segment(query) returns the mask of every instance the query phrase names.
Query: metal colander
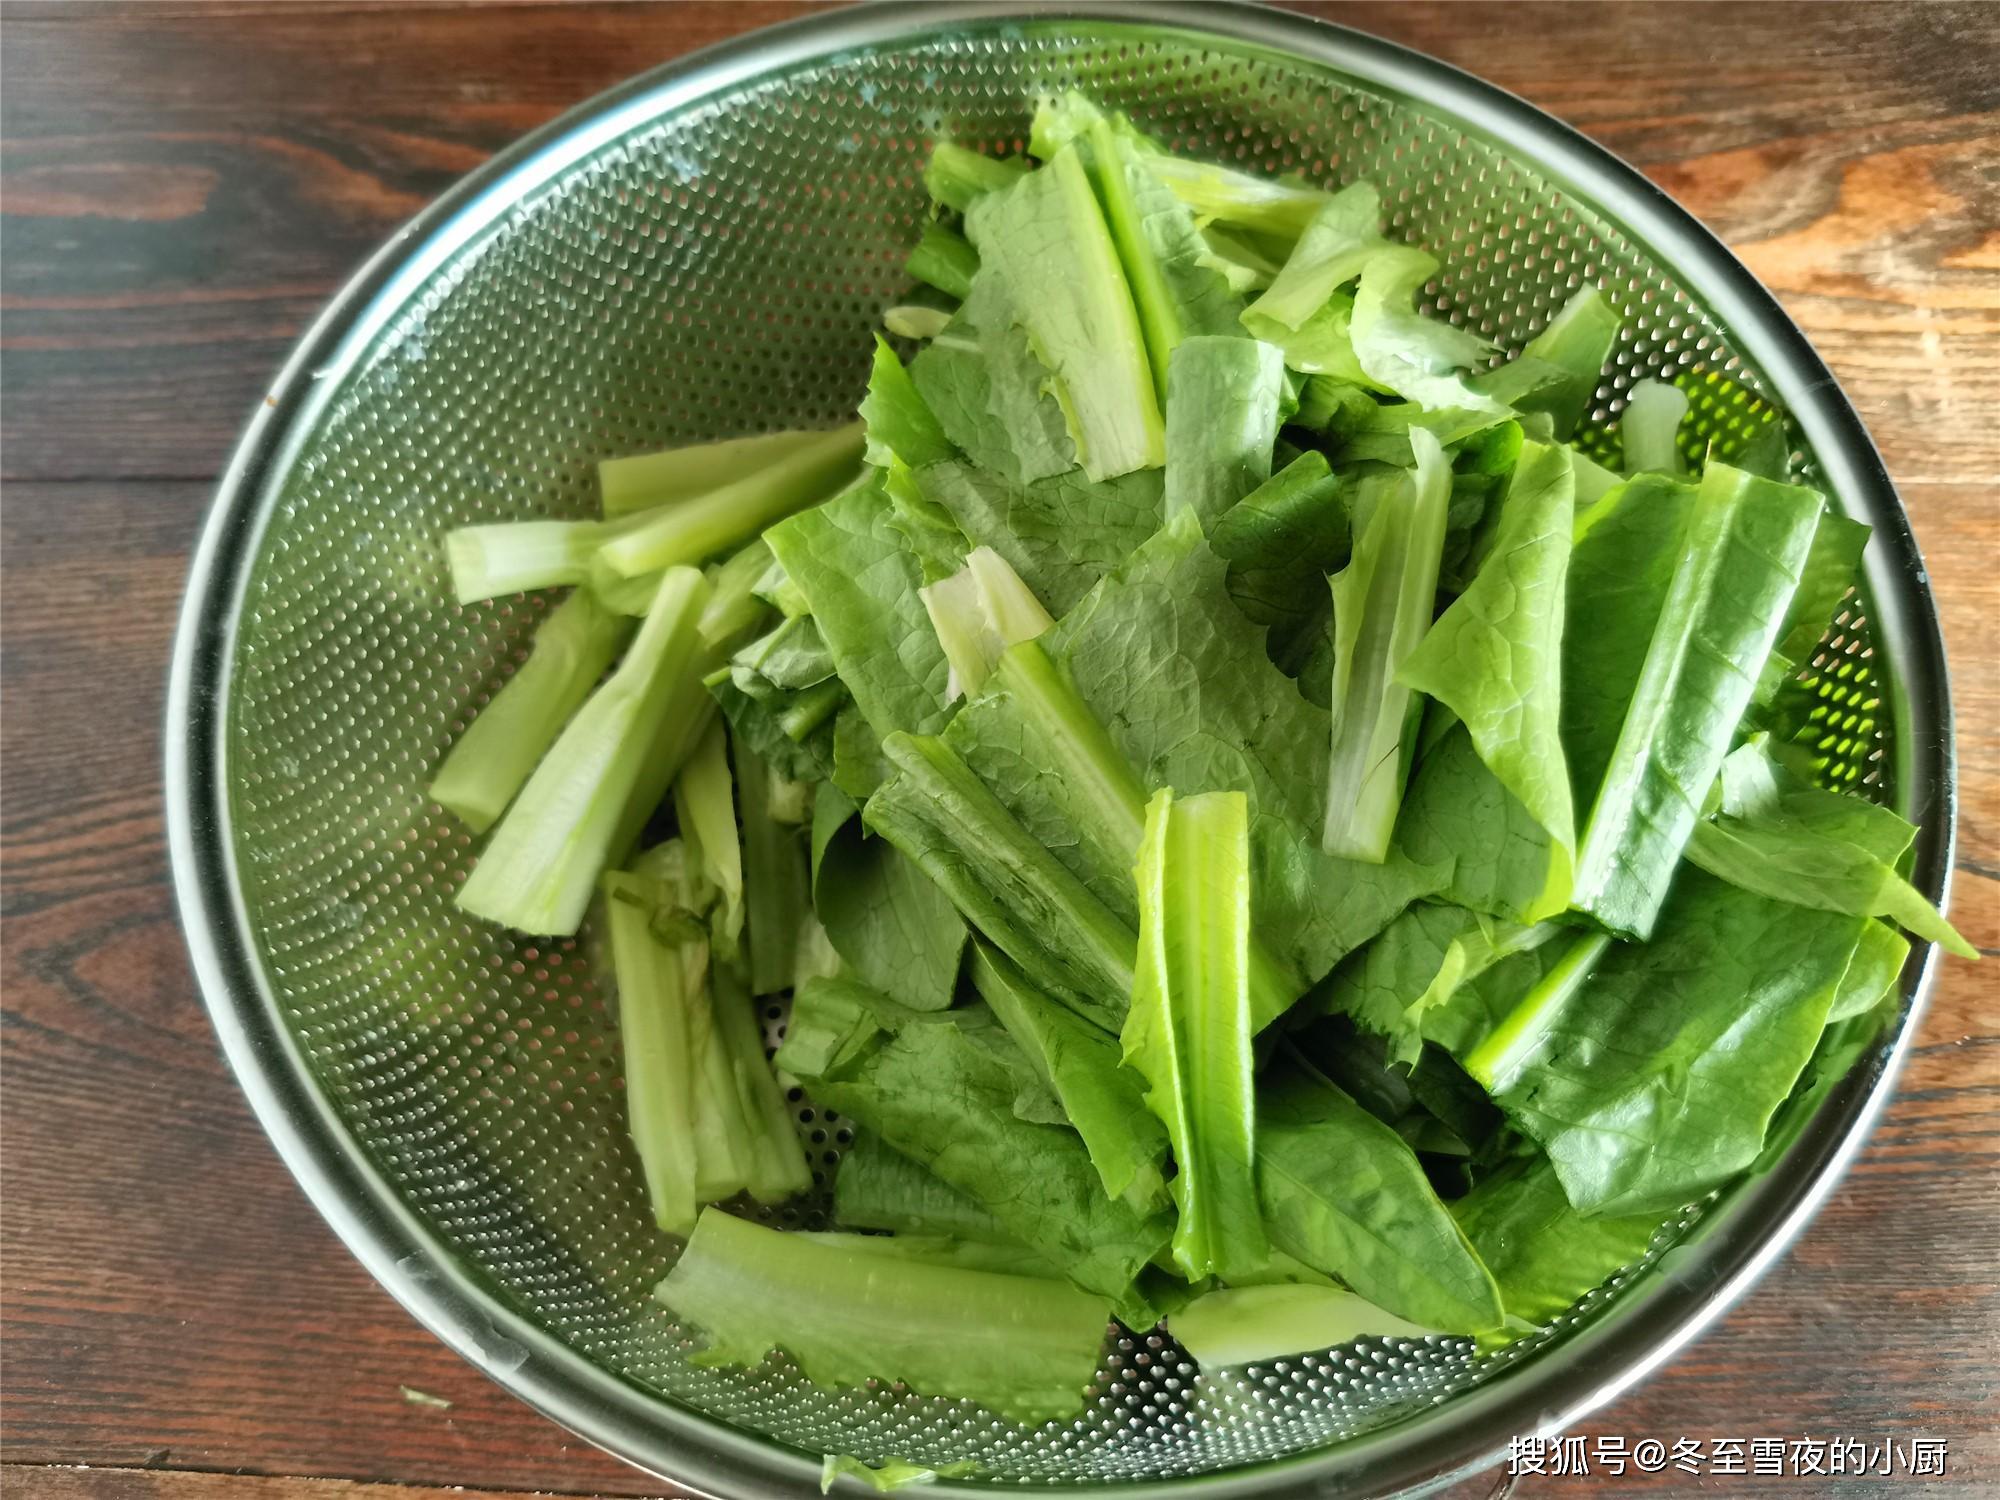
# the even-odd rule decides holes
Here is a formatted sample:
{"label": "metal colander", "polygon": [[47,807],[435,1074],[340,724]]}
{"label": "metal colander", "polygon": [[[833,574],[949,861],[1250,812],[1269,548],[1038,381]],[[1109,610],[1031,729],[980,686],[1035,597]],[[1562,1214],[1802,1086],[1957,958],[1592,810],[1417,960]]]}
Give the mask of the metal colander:
{"label": "metal colander", "polygon": [[[1610,422],[1636,377],[1676,374],[1697,393],[1690,448],[1739,432],[1773,401],[1791,413],[1797,467],[1878,528],[1869,581],[1812,667],[1823,706],[1801,730],[1825,755],[1828,779],[1860,783],[1926,823],[1916,879],[1937,895],[1950,844],[1949,727],[1936,626],[1909,531],[1865,436],[1810,350],[1740,266],[1636,175],[1520,102],[1399,49],[1288,16],[1183,6],[1168,27],[1115,13],[900,9],[829,14],[733,44],[643,78],[543,131],[460,186],[381,253],[310,333],[243,443],[197,560],[176,663],[168,742],[174,852],[191,942],[218,1028],[265,1124],[335,1227],[410,1310],[520,1394],[619,1455],[685,1482],[736,1495],[807,1489],[823,1452],[980,1465],[967,1487],[1122,1485],[1136,1493],[1377,1493],[1487,1461],[1509,1433],[1560,1426],[1660,1361],[1744,1287],[1815,1205],[1879,1104],[1902,1031],[1834,1095],[1772,1175],[1664,1225],[1653,1254],[1537,1338],[1485,1357],[1460,1340],[1371,1340],[1325,1355],[1200,1376],[1168,1337],[1116,1338],[1083,1416],[1034,1428],[894,1389],[820,1392],[781,1359],[749,1372],[696,1369],[690,1339],[650,1297],[676,1247],[652,1228],[626,1131],[616,1027],[577,941],[532,942],[464,918],[450,903],[475,843],[423,794],[442,753],[522,657],[546,597],[452,604],[439,536],[460,523],[592,512],[597,459],[690,440],[843,420],[863,392],[878,314],[909,291],[901,263],[927,212],[919,171],[940,133],[992,150],[1021,150],[1035,96],[1080,87],[1187,153],[1329,185],[1378,182],[1397,234],[1440,255],[1435,311],[1516,348],[1582,283],[1600,284],[1627,320],[1594,414]],[[797,1121],[824,1185],[848,1136],[842,1121],[799,1098]],[[789,1225],[823,1222],[818,1196],[771,1214]]]}

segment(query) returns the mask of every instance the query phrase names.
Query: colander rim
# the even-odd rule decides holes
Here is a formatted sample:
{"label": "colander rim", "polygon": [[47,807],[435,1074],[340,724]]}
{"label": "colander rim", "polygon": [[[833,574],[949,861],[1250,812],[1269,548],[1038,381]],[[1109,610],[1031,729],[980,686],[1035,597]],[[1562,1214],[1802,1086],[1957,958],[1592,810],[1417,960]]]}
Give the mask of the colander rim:
{"label": "colander rim", "polygon": [[[712,1493],[812,1490],[819,1462],[602,1370],[517,1312],[399,1199],[315,1083],[259,967],[229,837],[226,709],[237,622],[250,564],[273,499],[345,365],[415,285],[522,195],[624,131],[754,79],[847,51],[1037,20],[1131,27],[1149,34],[1211,35],[1331,69],[1372,90],[1415,103],[1509,150],[1632,236],[1702,299],[1787,406],[1845,508],[1876,527],[1867,580],[1882,642],[1896,642],[1897,789],[1919,827],[1912,882],[1942,906],[1955,847],[1956,773],[1948,679],[1935,603],[1907,518],[1872,442],[1832,375],[1770,293],[1708,230],[1628,163],[1524,100],[1430,56],[1364,33],[1289,13],[1217,3],[1182,3],[1167,25],[1115,4],[923,2],[817,13],[719,43],[652,69],[580,104],[503,151],[430,204],[359,269],[300,340],[232,455],[193,557],[170,668],[164,737],[168,844],[178,906],[200,990],[232,1070],[288,1168],[346,1246],[417,1320],[510,1391],[585,1440],[663,1480]],[[1499,1460],[1513,1435],[1560,1431],[1642,1379],[1714,1323],[1783,1252],[1831,1191],[1885,1106],[1928,998],[1939,960],[1926,945],[1904,973],[1905,1010],[1896,1030],[1834,1090],[1771,1172],[1725,1191],[1687,1243],[1580,1332],[1434,1409],[1340,1444],[1211,1474],[1114,1486],[1134,1498],[1400,1492],[1436,1488]],[[993,1487],[945,1481],[932,1494],[991,1495]],[[1026,1485],[1037,1494],[1076,1494],[1112,1485]]]}

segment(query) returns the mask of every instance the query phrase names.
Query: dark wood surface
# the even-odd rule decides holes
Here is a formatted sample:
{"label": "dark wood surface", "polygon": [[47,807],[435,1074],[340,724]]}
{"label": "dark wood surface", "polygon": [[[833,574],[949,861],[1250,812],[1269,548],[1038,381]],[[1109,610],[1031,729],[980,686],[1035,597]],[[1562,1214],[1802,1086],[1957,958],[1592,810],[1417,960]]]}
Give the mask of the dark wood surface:
{"label": "dark wood surface", "polygon": [[[189,548],[238,428],[304,323],[363,256],[448,183],[525,130],[646,65],[801,9],[787,4],[515,6],[7,6],[0,46],[0,380],[4,801],[4,1016],[4,1406],[0,1478],[24,1495],[370,1499],[444,1485],[491,1491],[659,1493],[648,1480],[575,1442],[446,1352],[402,1313],[336,1242],[277,1163],[224,1068],[194,993],[171,907],[157,777],[162,683]],[[2000,947],[2000,5],[1359,5],[1320,9],[1476,70],[1569,120],[1639,165],[1716,228],[1775,291],[1828,358],[1882,445],[1930,563],[1953,659],[1964,797],[1953,913],[1987,954]],[[1947,1439],[1946,1493],[2000,1490],[2000,968],[1948,964],[1897,1097],[1860,1163],[1785,1262],[1717,1330],[1586,1428],[1624,1437]],[[1899,1494],[1907,1481],[1521,1478],[1517,1495]],[[404,1385],[450,1400],[450,1409],[407,1401]]]}

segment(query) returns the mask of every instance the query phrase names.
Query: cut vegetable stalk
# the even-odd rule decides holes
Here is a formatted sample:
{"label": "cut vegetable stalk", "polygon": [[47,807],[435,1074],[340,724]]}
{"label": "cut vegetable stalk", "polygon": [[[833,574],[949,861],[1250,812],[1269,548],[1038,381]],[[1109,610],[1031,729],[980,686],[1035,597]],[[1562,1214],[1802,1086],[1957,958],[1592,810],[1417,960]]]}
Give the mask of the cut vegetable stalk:
{"label": "cut vegetable stalk", "polygon": [[707,573],[712,585],[698,625],[696,648],[672,695],[642,766],[629,791],[610,846],[613,862],[622,861],[636,846],[646,826],[666,796],[673,781],[714,720],[718,708],[705,680],[766,617],[769,609],[753,590],[768,566],[769,550],[758,540]]}
{"label": "cut vegetable stalk", "polygon": [[918,242],[905,262],[905,269],[913,278],[961,300],[970,294],[973,278],[979,268],[978,254],[962,235],[938,223],[925,224]]}
{"label": "cut vegetable stalk", "polygon": [[1017,158],[1008,159],[989,157],[949,141],[941,141],[934,147],[924,172],[925,185],[933,200],[947,208],[963,213],[986,194],[1006,189],[1027,174],[1030,163]]}
{"label": "cut vegetable stalk", "polygon": [[1214,1370],[1336,1348],[1364,1337],[1419,1339],[1436,1331],[1394,1316],[1353,1293],[1328,1286],[1281,1284],[1224,1289],[1208,1292],[1168,1319],[1173,1335],[1204,1370]]}
{"label": "cut vegetable stalk", "polygon": [[682,1256],[658,1290],[659,1300],[708,1336],[709,1348],[697,1361],[755,1367],[777,1346],[789,1353],[811,1380],[836,1388],[898,1381],[923,1395],[975,1400],[1020,1421],[1036,1422],[1081,1411],[1108,1321],[1106,1303],[1064,1283],[925,1263],[883,1252],[869,1236],[800,1236],[762,1228],[713,1209],[704,1212]]}
{"label": "cut vegetable stalk", "polygon": [[538,625],[530,654],[461,735],[441,765],[429,791],[432,799],[454,814],[474,833],[484,833],[499,817],[636,628],[635,622],[602,607],[587,591],[577,590]]}
{"label": "cut vegetable stalk", "polygon": [[980,199],[967,219],[968,232],[985,266],[1001,275],[1036,352],[1051,371],[1055,393],[1064,410],[1080,463],[1092,480],[1102,480],[1164,462],[1164,428],[1137,310],[1083,159],[1073,146],[1005,192]]}
{"label": "cut vegetable stalk", "polygon": [[727,758],[725,729],[712,718],[674,782],[673,797],[680,834],[707,883],[716,890],[718,901],[710,920],[710,943],[717,957],[729,961],[738,953],[744,919],[744,879],[732,780]]}
{"label": "cut vegetable stalk", "polygon": [[772,813],[774,773],[739,736],[732,743],[742,828],[749,976],[752,993],[762,998],[793,987],[804,923],[811,912],[807,852],[803,831],[796,822],[781,822]]}
{"label": "cut vegetable stalk", "polygon": [[1688,396],[1675,386],[1658,380],[1641,380],[1632,387],[1619,427],[1626,473],[1657,472],[1677,476],[1687,473],[1678,445],[1678,433],[1690,406]]}
{"label": "cut vegetable stalk", "polygon": [[643,774],[645,758],[665,721],[676,686],[692,675],[699,646],[698,623],[709,589],[694,569],[675,569],[664,575],[653,609],[618,668],[576,713],[498,826],[456,901],[461,910],[533,934],[567,935],[576,932],[599,875],[605,867],[625,804]]}
{"label": "cut vegetable stalk", "polygon": [[787,431],[734,438],[600,461],[597,468],[604,516],[615,517],[701,496],[765,468],[818,439],[823,434],[807,431]]}
{"label": "cut vegetable stalk", "polygon": [[964,569],[919,591],[951,670],[946,696],[953,698],[978,693],[1009,646],[1037,638],[1054,623],[1050,615],[1004,559],[987,546],[968,552]]}
{"label": "cut vegetable stalk", "polygon": [[622,524],[591,521],[536,520],[468,526],[455,529],[446,536],[446,551],[458,603],[466,604],[510,594],[583,583],[589,579],[592,559],[601,545],[621,534]]}
{"label": "cut vegetable stalk", "polygon": [[1816,492],[1766,481],[1712,462],[1694,499],[1678,558],[1636,683],[1620,687],[1630,698],[1601,784],[1581,835],[1571,903],[1613,933],[1641,939],[1649,935],[1675,869],[1784,619],[1823,507]]}
{"label": "cut vegetable stalk", "polygon": [[[1039,763],[1062,779],[1074,832],[1092,865],[1108,878],[1123,882],[1138,857],[1146,823],[1147,791],[1097,716],[1041,645],[1030,640],[1007,650],[996,673],[1002,693],[1028,735]],[[1253,935],[1250,959],[1253,1022],[1260,1030],[1283,1013],[1298,996],[1301,986]]]}
{"label": "cut vegetable stalk", "polygon": [[864,443],[862,424],[858,423],[812,436],[766,466],[698,496],[639,514],[601,547],[604,564],[623,577],[631,577],[674,565],[698,563],[747,539],[773,523],[831,495],[858,474]]}
{"label": "cut vegetable stalk", "polygon": [[691,981],[682,951],[659,940],[653,929],[657,891],[653,880],[613,871],[604,877],[605,913],[616,980],[627,1111],[657,1225],[670,1234],[686,1235],[694,1228],[697,1204],[697,1146],[694,1126],[697,1085],[696,1049],[687,1002]]}
{"label": "cut vegetable stalk", "polygon": [[1135,934],[1020,824],[949,747],[937,738],[896,733],[884,740],[883,749],[898,773],[869,799],[863,814],[869,826],[917,863],[950,897],[969,922],[984,933],[1040,987],[1107,1031],[1117,1030],[1131,992]]}
{"label": "cut vegetable stalk", "polygon": [[711,968],[711,1005],[714,1027],[734,1075],[742,1117],[746,1121],[747,1189],[758,1202],[777,1203],[812,1188],[812,1175],[791,1108],[767,1058],[755,1000],[735,966],[723,964]]}
{"label": "cut vegetable stalk", "polygon": [[1414,700],[1396,676],[1431,624],[1451,489],[1450,469],[1435,438],[1425,429],[1413,428],[1409,436],[1417,461],[1415,471],[1379,487],[1368,514],[1369,494],[1365,487],[1356,514],[1364,515],[1349,565],[1331,580],[1335,626],[1335,654],[1332,691],[1333,733],[1323,844],[1327,853],[1375,863],[1385,860],[1402,798],[1408,760],[1405,743]]}
{"label": "cut vegetable stalk", "polygon": [[1140,923],[1136,974],[1121,1039],[1124,1059],[1149,1082],[1146,1104],[1166,1128],[1178,1169],[1169,1187],[1179,1211],[1172,1258],[1188,1281],[1251,1271],[1269,1258],[1256,1184],[1250,957],[1251,905],[1247,799],[1239,792],[1212,793],[1181,799],[1164,789],[1150,802],[1136,869]]}

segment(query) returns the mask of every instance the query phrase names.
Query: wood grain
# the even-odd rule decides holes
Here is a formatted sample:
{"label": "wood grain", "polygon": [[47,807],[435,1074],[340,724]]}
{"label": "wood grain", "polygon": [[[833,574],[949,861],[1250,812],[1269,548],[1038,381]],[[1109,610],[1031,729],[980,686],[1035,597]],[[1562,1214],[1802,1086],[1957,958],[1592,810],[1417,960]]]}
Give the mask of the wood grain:
{"label": "wood grain", "polygon": [[[637,1495],[661,1489],[529,1412],[415,1326],[332,1239],[267,1147],[221,1062],[190,982],[171,908],[158,798],[160,695],[188,549],[233,436],[300,329],[355,264],[429,198],[516,135],[651,62],[804,8],[796,5],[422,6],[10,6],[0,47],[0,453],[5,802],[0,811],[0,1010],[6,1373],[0,1444],[7,1486],[35,1496],[379,1497],[370,1484]],[[1977,946],[2000,947],[2000,245],[2000,6],[1367,5],[1310,7],[1466,65],[1565,117],[1635,162],[1706,219],[1770,285],[1827,356],[1884,449],[1928,558],[1954,663],[1964,801],[1953,914]],[[1638,1437],[1947,1437],[1949,1493],[2000,1488],[2000,1272],[2000,1023],[1988,974],[1948,963],[1902,1086],[1863,1158],[1791,1254],[1719,1328],[1587,1429]],[[1610,1481],[1526,1478],[1517,1496],[1604,1495]],[[1658,1476],[1638,1493],[1694,1496],[1721,1482]],[[1862,1481],[1841,1496],[1900,1493],[1902,1481]],[[449,1410],[407,1402],[403,1385],[451,1400]]]}

